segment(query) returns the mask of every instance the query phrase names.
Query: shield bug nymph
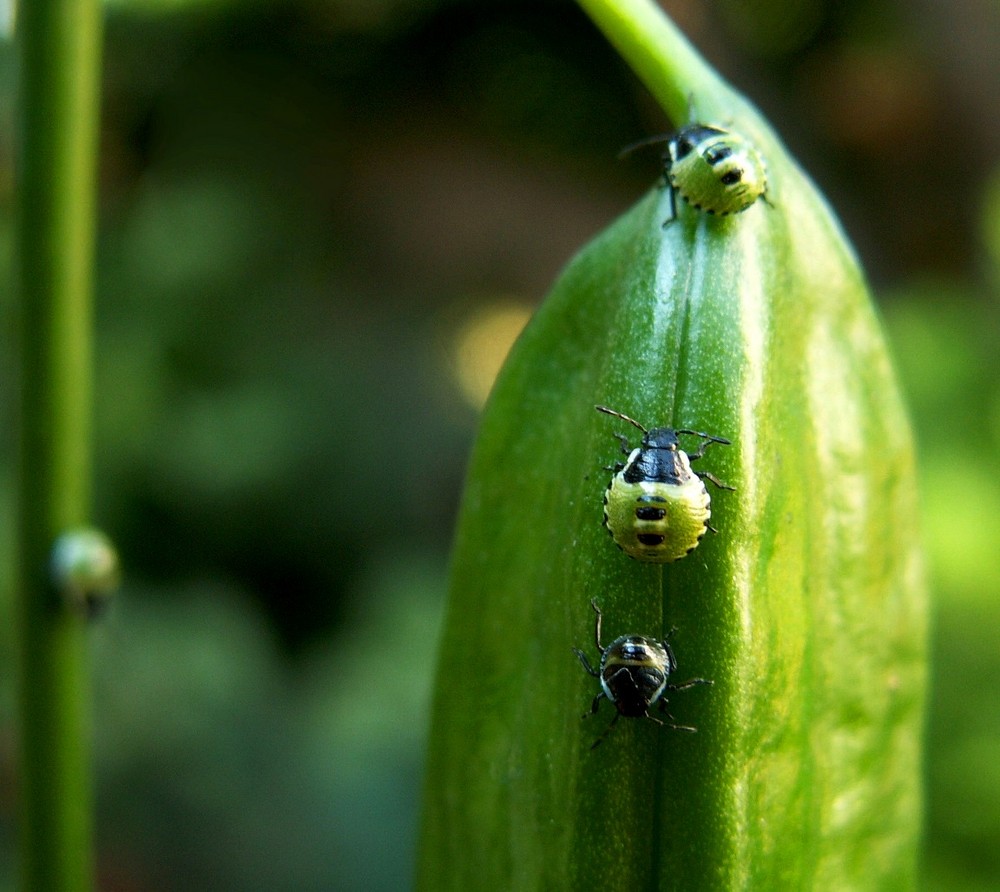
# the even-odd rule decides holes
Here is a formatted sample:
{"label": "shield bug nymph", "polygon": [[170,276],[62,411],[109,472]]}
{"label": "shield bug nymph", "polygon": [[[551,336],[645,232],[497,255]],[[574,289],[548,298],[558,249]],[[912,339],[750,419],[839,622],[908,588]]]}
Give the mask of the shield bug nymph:
{"label": "shield bug nymph", "polygon": [[572,649],[587,673],[600,680],[601,690],[593,699],[590,712],[584,714],[584,718],[597,713],[601,698],[609,700],[615,706],[616,712],[607,728],[590,748],[595,749],[612,730],[620,716],[632,718],[647,718],[658,724],[684,731],[696,732],[694,727],[666,722],[649,714],[649,709],[654,706],[669,719],[673,718],[666,710],[666,692],[684,690],[700,684],[713,684],[710,680],[694,678],[679,684],[669,683],[669,677],[677,670],[677,661],[667,639],[659,640],[637,635],[623,635],[604,648],[601,643],[602,612],[593,599],[591,605],[595,613],[595,643],[600,656],[599,666],[594,670],[583,650]]}
{"label": "shield bug nymph", "polygon": [[663,159],[664,184],[669,191],[670,215],[664,225],[677,217],[675,194],[679,195],[696,210],[719,216],[742,213],[760,198],[768,204],[766,167],[760,154],[748,139],[731,129],[716,124],[690,123],[671,135],[659,135],[643,139],[627,147],[620,153],[620,157],[642,146],[660,143],[668,144]]}
{"label": "shield bug nymph", "polygon": [[[626,460],[612,468],[615,472],[606,490],[604,500],[604,522],[616,544],[628,555],[638,560],[659,563],[671,562],[683,557],[694,549],[710,526],[710,498],[702,478],[722,489],[735,490],[707,471],[693,471],[690,463],[701,458],[710,443],[730,444],[729,440],[697,431],[662,427],[648,430],[632,418],[604,406],[595,406],[597,410],[628,422],[644,432],[640,447],[631,448],[625,435],[618,434]],[[703,438],[698,451],[690,455],[679,447],[679,434]]]}
{"label": "shield bug nymph", "polygon": [[[766,201],[766,172],[763,161],[752,144],[737,132],[715,125],[692,123],[682,128],[668,141],[665,159],[665,175],[670,188],[696,209],[722,216],[747,210],[759,197]],[[672,220],[677,214],[672,200]]]}

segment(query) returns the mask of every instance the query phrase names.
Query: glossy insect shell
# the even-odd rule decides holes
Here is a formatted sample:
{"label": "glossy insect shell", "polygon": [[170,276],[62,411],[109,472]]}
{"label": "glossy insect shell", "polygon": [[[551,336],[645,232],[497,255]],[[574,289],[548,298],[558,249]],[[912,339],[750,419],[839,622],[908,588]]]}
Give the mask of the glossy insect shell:
{"label": "glossy insect shell", "polygon": [[644,437],[641,446],[633,450],[623,468],[614,475],[605,493],[604,506],[604,522],[616,544],[629,556],[646,562],[665,563],[682,558],[695,548],[707,530],[710,517],[710,498],[704,483],[692,470],[687,454],[679,448],[676,433],[666,427],[649,431]]}
{"label": "glossy insect shell", "polygon": [[766,192],[766,171],[762,160],[753,146],[739,134],[714,125],[692,124],[681,129],[668,143],[667,174],[671,187],[695,208],[713,214],[724,215],[744,211]]}
{"label": "glossy insect shell", "polygon": [[676,661],[672,651],[666,643],[638,636],[629,635],[617,638],[603,653],[600,668],[600,680],[602,688],[609,701],[613,703],[620,714],[627,717],[642,717],[663,696],[670,673],[676,670]]}

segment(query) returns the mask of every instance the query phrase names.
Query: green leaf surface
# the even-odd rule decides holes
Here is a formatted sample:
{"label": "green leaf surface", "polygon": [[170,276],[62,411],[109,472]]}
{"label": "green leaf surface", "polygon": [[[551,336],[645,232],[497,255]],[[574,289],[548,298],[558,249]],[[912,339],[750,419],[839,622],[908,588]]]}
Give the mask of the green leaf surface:
{"label": "green leaf surface", "polygon": [[[421,889],[565,889],[906,888],[912,884],[920,819],[919,749],[925,678],[926,600],[918,541],[913,452],[908,423],[862,274],[831,212],[760,117],[712,73],[663,17],[635,1],[585,5],[681,124],[690,97],[698,119],[725,123],[752,140],[768,164],[768,197],[737,216],[717,219],[683,205],[671,224],[668,192],[656,188],[573,260],[515,346],[489,400],[470,467],[456,539],[430,741],[419,881]],[[711,489],[714,527],[690,556],[666,566],[637,562],[617,549],[602,524],[602,497],[621,448],[613,433],[638,434],[593,408],[608,404],[648,426],[687,427],[731,438],[733,446],[713,446],[697,465],[738,488],[733,493]],[[669,695],[676,723],[698,727],[695,735],[624,718],[599,748],[589,750],[615,712],[605,700],[598,716],[580,720],[598,689],[570,652],[579,646],[594,659],[592,597],[604,610],[604,643],[625,633],[660,638],[673,627],[679,682],[698,675],[715,682]],[[642,11],[623,25],[622,8]]]}

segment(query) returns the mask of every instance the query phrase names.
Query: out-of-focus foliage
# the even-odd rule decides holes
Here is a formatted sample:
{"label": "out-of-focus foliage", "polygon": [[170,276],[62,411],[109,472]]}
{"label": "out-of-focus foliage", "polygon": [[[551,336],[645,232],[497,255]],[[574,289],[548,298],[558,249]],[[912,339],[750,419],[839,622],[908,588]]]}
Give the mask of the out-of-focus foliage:
{"label": "out-of-focus foliage", "polygon": [[[134,872],[153,888],[269,889],[394,888],[408,876],[417,803],[413,779],[420,769],[428,677],[436,636],[440,568],[412,555],[401,555],[365,580],[355,595],[364,606],[351,625],[299,663],[291,680],[258,616],[247,611],[239,593],[210,583],[173,592],[168,600],[137,589],[95,641],[99,727],[101,859],[110,883]],[[399,840],[399,847],[375,857],[373,841]]]}
{"label": "out-of-focus foliage", "polygon": [[[1000,333],[1000,303],[967,284],[936,281],[913,285],[890,296],[886,318],[913,410],[921,452],[924,528],[938,603],[927,760],[928,797],[926,839],[928,889],[994,889],[1000,881],[997,845],[1000,840],[1000,712],[996,707],[996,680],[1000,675],[1000,549],[1000,380],[996,373],[997,344]],[[993,262],[992,281],[1000,284],[1000,190],[995,187],[987,193],[984,220],[985,247]]]}
{"label": "out-of-focus foliage", "polygon": [[[413,845],[423,717],[452,521],[475,416],[455,376],[470,354],[457,348],[504,308],[531,305],[575,250],[633,202],[658,177],[656,151],[615,162],[621,146],[669,126],[595,29],[563,0],[385,0],[379,3],[314,0],[117,0],[109,5],[105,72],[98,291],[97,502],[94,521],[114,536],[123,558],[126,582],[95,640],[100,865],[105,889],[398,889],[406,886]],[[1000,272],[983,273],[983,258],[1000,256],[1000,213],[990,212],[991,256],[979,238],[985,186],[1000,158],[1000,116],[992,112],[1000,15],[989,5],[840,2],[716,3],[671,0],[668,11],[718,68],[772,118],[841,214],[883,301],[923,449],[926,527],[939,602],[930,755],[926,871],[937,889],[1000,886],[996,600],[1000,406],[994,373]],[[0,889],[10,883],[13,792],[8,599],[0,596]],[[9,271],[13,83],[11,47],[0,45],[0,275]],[[10,387],[0,385],[0,555],[10,555]],[[0,289],[0,382],[11,381],[9,293]],[[7,557],[0,561],[0,592],[10,591]]]}

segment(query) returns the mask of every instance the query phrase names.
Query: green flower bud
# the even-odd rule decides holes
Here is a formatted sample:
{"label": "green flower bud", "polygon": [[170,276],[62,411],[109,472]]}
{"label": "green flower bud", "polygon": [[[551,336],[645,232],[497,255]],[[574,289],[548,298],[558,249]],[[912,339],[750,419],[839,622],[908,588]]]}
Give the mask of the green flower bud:
{"label": "green flower bud", "polygon": [[[862,273],[833,215],[763,120],[709,70],[668,23],[657,17],[636,66],[678,115],[691,97],[698,119],[726,122],[767,166],[767,198],[723,218],[673,200],[669,189],[655,189],[572,261],[511,352],[485,410],[467,480],[457,532],[430,738],[419,884],[422,889],[474,888],[801,889],[904,888],[913,883],[920,813],[919,750],[925,682],[926,595],[918,542],[914,454],[909,425]],[[710,452],[710,471],[735,489],[711,502],[712,533],[684,558],[665,564],[632,559],[615,546],[602,525],[604,494],[622,452],[594,405],[610,406],[650,427],[710,432],[732,442]],[[671,721],[699,732],[685,735],[651,721],[626,721],[593,752],[594,729],[579,718],[594,696],[593,682],[571,651],[592,637],[592,598],[604,609],[606,641],[633,634],[669,643],[683,674],[715,681],[696,696],[670,699]],[[595,15],[628,55],[629,41]],[[620,12],[632,3],[587,3]]]}

